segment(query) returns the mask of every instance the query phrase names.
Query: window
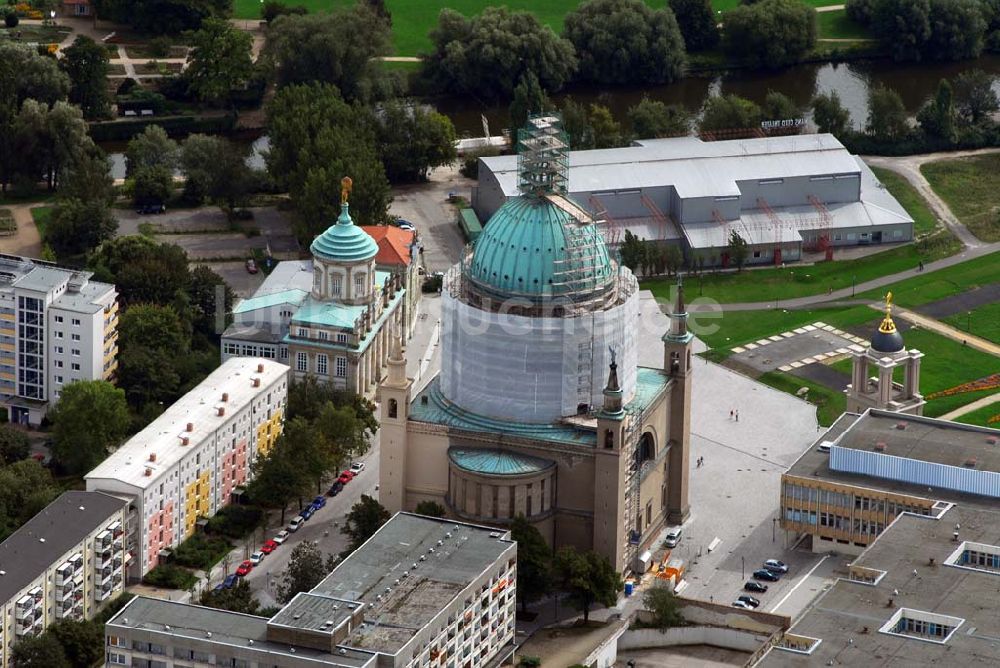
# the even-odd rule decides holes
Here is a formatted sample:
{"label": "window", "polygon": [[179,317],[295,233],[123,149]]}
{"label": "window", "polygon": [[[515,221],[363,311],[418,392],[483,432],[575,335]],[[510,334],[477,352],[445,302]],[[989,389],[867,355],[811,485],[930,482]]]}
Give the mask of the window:
{"label": "window", "polygon": [[76,371],[80,371],[82,366],[78,363],[72,363],[71,366],[71,370]]}
{"label": "window", "polygon": [[63,337],[63,333],[60,331],[54,331],[54,335],[56,339],[62,339]]}
{"label": "window", "polygon": [[330,292],[332,297],[340,297],[342,290],[342,276],[338,274],[331,275],[331,288]]}
{"label": "window", "polygon": [[55,368],[63,368],[63,361],[59,360],[56,360],[54,364]]}
{"label": "window", "polygon": [[55,316],[54,319],[55,323],[60,324],[64,323],[64,318],[61,316]]}
{"label": "window", "polygon": [[55,375],[55,380],[56,384],[62,384],[63,382],[63,376],[57,375],[56,377]]}
{"label": "window", "polygon": [[303,372],[308,371],[308,365],[307,354],[304,352],[298,352],[296,356],[296,367],[297,371]]}
{"label": "window", "polygon": [[336,337],[337,342],[340,343],[347,343],[348,341],[348,335],[345,333],[338,333]]}
{"label": "window", "polygon": [[297,329],[296,335],[299,337],[308,338],[308,330],[305,328],[300,328],[302,327],[298,328]]}
{"label": "window", "polygon": [[396,418],[398,411],[398,403],[396,399],[390,399],[388,405],[388,418]]}
{"label": "window", "polygon": [[326,331],[322,331],[322,330],[317,332],[318,339],[322,341],[328,341],[329,339],[329,333]]}
{"label": "window", "polygon": [[80,355],[80,350],[78,349],[72,349],[71,352],[72,356],[77,357],[81,356]]}
{"label": "window", "polygon": [[317,357],[317,373],[321,375],[327,375],[328,371],[328,358],[326,354],[319,354]]}
{"label": "window", "polygon": [[80,319],[74,319],[76,318],[72,319],[72,325],[77,327],[81,325],[81,323]]}
{"label": "window", "polygon": [[346,357],[338,356],[335,363],[335,373],[336,377],[346,377],[347,373],[347,361]]}
{"label": "window", "polygon": [[55,348],[55,352],[58,354],[63,354],[64,352],[64,348],[61,346],[56,346]]}
{"label": "window", "polygon": [[80,341],[81,339],[80,335],[75,333],[71,335],[71,339],[74,341]]}
{"label": "window", "polygon": [[363,295],[365,291],[366,273],[362,272],[354,276],[354,290],[355,296]]}

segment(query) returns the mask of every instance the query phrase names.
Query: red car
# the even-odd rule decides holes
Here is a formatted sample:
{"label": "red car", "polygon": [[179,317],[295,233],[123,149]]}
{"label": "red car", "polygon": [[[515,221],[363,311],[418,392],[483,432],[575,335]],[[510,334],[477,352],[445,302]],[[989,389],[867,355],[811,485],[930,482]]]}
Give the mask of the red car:
{"label": "red car", "polygon": [[345,485],[353,479],[354,475],[351,471],[345,469],[340,475],[337,481]]}
{"label": "red car", "polygon": [[237,576],[244,576],[248,575],[253,568],[253,564],[248,560],[244,560],[241,564],[236,571]]}
{"label": "red car", "polygon": [[269,554],[278,548],[279,544],[273,540],[267,540],[261,547],[261,551],[265,554]]}

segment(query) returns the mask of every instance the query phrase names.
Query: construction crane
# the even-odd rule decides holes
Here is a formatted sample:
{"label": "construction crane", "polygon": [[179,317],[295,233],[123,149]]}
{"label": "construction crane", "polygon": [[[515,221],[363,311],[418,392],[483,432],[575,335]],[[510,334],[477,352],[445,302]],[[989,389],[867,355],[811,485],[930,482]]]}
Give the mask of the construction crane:
{"label": "construction crane", "polygon": [[808,199],[818,214],[819,227],[817,237],[816,250],[825,252],[825,260],[833,260],[833,247],[831,239],[831,216],[825,204],[814,195],[809,195]]}
{"label": "construction crane", "polygon": [[770,220],[774,229],[775,235],[774,264],[777,266],[781,264],[782,253],[781,244],[781,230],[782,222],[774,210],[770,206],[764,198],[758,198],[757,203],[759,208],[764,211]]}

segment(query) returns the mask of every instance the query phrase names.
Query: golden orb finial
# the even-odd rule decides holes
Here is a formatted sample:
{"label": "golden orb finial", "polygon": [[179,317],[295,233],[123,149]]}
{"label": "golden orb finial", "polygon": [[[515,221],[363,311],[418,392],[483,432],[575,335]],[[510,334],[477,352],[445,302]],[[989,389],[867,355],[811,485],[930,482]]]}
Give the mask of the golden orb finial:
{"label": "golden orb finial", "polygon": [[349,195],[352,189],[353,183],[351,177],[346,176],[341,179],[341,204],[348,204]]}
{"label": "golden orb finial", "polygon": [[892,308],[892,302],[893,296],[891,291],[888,291],[885,297],[885,316],[879,327],[879,332],[890,334],[896,332],[896,327],[891,316]]}

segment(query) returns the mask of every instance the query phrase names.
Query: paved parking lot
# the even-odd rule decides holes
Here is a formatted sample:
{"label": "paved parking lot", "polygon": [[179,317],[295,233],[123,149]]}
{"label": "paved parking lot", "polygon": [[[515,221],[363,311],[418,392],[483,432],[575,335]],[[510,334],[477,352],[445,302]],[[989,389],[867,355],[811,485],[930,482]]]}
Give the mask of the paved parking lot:
{"label": "paved parking lot", "polygon": [[462,176],[455,167],[448,166],[432,170],[429,182],[393,188],[392,193],[394,199],[390,208],[390,213],[413,223],[418,231],[423,248],[422,259],[427,272],[444,271],[459,260],[465,241],[457,224],[455,207],[448,203],[448,195],[453,192],[467,199],[471,198],[471,188],[475,182]]}

